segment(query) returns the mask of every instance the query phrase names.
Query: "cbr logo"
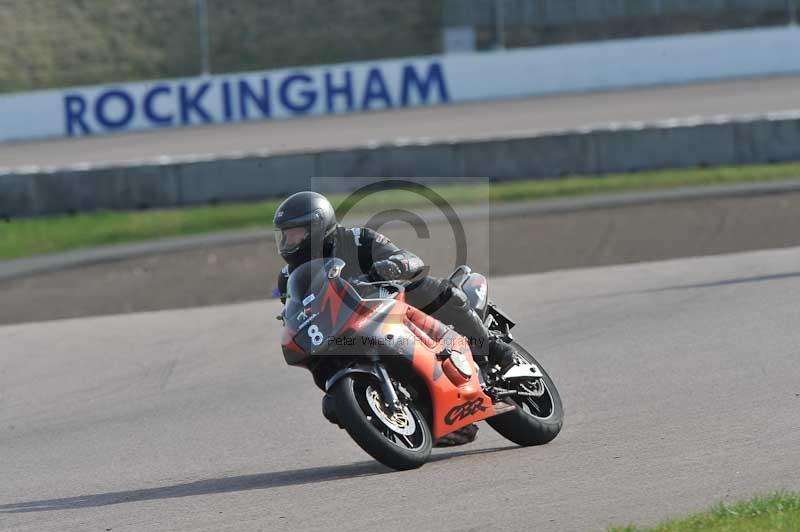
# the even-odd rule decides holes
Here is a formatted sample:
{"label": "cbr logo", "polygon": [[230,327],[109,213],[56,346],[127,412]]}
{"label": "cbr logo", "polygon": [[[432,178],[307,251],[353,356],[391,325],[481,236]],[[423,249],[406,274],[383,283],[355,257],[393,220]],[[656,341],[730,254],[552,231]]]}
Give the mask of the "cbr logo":
{"label": "cbr logo", "polygon": [[482,398],[478,398],[454,407],[447,413],[444,420],[447,425],[451,425],[458,421],[462,420],[475,414],[479,411],[483,412],[487,410],[487,407],[482,406],[484,399]]}

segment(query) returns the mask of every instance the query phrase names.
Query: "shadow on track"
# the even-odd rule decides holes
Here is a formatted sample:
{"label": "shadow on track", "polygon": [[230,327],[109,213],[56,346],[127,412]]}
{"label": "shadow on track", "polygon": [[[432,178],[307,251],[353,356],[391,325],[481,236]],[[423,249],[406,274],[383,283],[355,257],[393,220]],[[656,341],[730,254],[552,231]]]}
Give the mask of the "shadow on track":
{"label": "shadow on track", "polygon": [[[32,501],[0,505],[0,513],[24,513],[88,508],[135,502],[263,489],[309,484],[392,473],[392,470],[374,461],[366,461],[342,466],[328,466],[232,477],[202,480],[194,482],[151,488],[86,495],[55,499]],[[460,451],[454,451],[433,455],[430,462],[436,462],[457,457],[489,453],[518,448],[517,446]]]}

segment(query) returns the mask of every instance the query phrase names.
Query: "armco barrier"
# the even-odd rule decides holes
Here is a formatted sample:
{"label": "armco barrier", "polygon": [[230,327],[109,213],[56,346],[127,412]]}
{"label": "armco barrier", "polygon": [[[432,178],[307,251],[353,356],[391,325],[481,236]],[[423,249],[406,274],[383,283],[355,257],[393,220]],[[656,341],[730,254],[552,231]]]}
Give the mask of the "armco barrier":
{"label": "armco barrier", "polygon": [[[313,176],[397,178],[416,178],[424,182],[452,181],[460,177],[488,177],[495,180],[557,177],[570,174],[597,174],[686,167],[776,162],[800,159],[800,113],[776,113],[771,115],[738,119],[721,118],[707,122],[677,121],[649,124],[612,125],[599,129],[560,132],[531,136],[393,145],[279,155],[258,154],[244,157],[81,169],[72,168],[0,175],[0,215],[7,217],[29,216],[101,209],[136,209],[248,200],[278,196],[309,187]],[[342,179],[331,179],[331,189],[341,190]]]}

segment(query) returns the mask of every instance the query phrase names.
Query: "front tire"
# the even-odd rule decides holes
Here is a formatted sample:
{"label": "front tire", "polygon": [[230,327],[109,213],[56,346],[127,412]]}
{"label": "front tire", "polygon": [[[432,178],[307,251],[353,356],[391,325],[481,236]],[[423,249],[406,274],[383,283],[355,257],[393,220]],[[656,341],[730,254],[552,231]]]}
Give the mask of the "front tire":
{"label": "front tire", "polygon": [[515,341],[511,343],[518,355],[528,362],[536,365],[541,370],[545,393],[539,398],[532,398],[517,396],[511,396],[503,399],[507,402],[512,402],[518,407],[514,410],[485,420],[491,427],[507,439],[521,446],[529,446],[546,444],[554,439],[559,433],[563,424],[563,408],[560,396],[551,378],[545,370],[531,354]]}
{"label": "front tire", "polygon": [[430,429],[423,415],[413,404],[405,405],[402,413],[394,415],[381,408],[382,400],[379,382],[373,375],[356,373],[343,377],[332,390],[335,400],[336,413],[340,424],[360,447],[376,460],[389,467],[398,470],[407,470],[419,468],[427,462],[431,453],[432,439]]}

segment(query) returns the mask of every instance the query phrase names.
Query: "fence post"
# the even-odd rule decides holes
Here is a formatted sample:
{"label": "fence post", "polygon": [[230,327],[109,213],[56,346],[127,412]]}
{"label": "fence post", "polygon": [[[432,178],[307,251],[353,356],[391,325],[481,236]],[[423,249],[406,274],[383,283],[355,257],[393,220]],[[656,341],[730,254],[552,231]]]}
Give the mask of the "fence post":
{"label": "fence post", "polygon": [[495,48],[502,49],[506,48],[505,37],[505,31],[504,0],[494,0],[495,37]]}
{"label": "fence post", "polygon": [[199,48],[200,54],[200,61],[201,75],[206,76],[210,74],[209,44],[208,27],[208,17],[207,4],[206,0],[196,0],[196,10]]}

